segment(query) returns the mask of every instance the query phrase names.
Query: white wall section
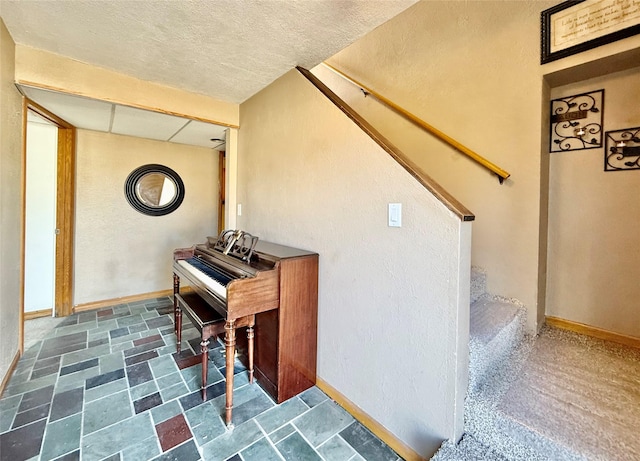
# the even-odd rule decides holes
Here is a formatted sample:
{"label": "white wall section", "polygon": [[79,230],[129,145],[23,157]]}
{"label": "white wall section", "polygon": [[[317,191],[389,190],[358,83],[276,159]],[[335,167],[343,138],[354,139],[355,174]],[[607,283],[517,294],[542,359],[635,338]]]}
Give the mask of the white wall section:
{"label": "white wall section", "polygon": [[[431,455],[443,440],[461,435],[462,405],[466,388],[471,224],[458,219],[296,71],[292,71],[241,106],[242,134],[239,145],[239,199],[244,209],[237,225],[263,239],[319,252],[320,258],[318,356],[318,375],[422,456]],[[403,228],[389,228],[387,212],[389,202],[403,203]]]}
{"label": "white wall section", "polygon": [[55,249],[56,239],[54,231],[56,226],[56,182],[57,160],[57,140],[58,128],[44,121],[40,122],[28,121],[27,128],[26,196],[25,231],[25,267],[24,312],[30,312],[54,308],[55,284]]}

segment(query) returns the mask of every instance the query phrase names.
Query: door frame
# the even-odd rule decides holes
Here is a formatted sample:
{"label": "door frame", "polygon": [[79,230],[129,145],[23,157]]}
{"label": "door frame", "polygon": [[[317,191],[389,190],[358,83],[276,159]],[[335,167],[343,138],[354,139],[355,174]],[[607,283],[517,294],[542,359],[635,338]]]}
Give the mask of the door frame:
{"label": "door frame", "polygon": [[21,193],[22,205],[21,266],[20,284],[21,288],[20,301],[20,350],[24,353],[24,315],[25,251],[26,223],[26,146],[27,114],[29,109],[42,117],[58,128],[56,190],[56,229],[55,252],[55,290],[53,312],[54,316],[59,317],[67,316],[73,313],[72,294],[73,270],[73,252],[75,196],[76,128],[72,125],[26,97],[23,97],[22,144],[22,189]]}

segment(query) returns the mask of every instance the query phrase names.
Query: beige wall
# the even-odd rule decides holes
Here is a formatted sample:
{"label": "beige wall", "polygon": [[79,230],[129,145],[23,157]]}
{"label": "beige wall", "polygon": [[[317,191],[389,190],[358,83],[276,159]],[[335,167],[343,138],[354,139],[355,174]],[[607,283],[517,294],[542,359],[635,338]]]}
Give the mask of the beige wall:
{"label": "beige wall", "polygon": [[[421,455],[429,457],[444,439],[461,435],[463,400],[466,390],[471,223],[462,223],[295,70],[290,72],[241,105],[241,132],[239,140],[239,201],[243,209],[237,225],[264,239],[319,252],[320,258],[319,292],[318,375]],[[402,228],[387,227],[387,203],[402,202]]]}
{"label": "beige wall", "polygon": [[160,110],[216,122],[223,125],[238,126],[239,106],[204,96],[142,80],[38,49],[17,45],[16,50],[16,81],[102,100],[156,110]]}
{"label": "beige wall", "polygon": [[358,89],[345,84],[323,68],[317,70],[351,104],[476,215],[474,224],[472,262],[487,271],[488,290],[495,294],[519,299],[528,307],[528,329],[535,329],[544,312],[546,181],[546,116],[549,87],[544,80],[544,74],[558,72],[596,59],[640,46],[638,36],[542,66],[539,61],[540,12],[558,2],[554,1],[459,1],[443,2],[421,1],[327,61],[513,174],[503,185],[499,185],[497,178],[456,151],[404,121],[371,98],[364,98]]}
{"label": "beige wall", "polygon": [[[217,235],[218,168],[218,153],[210,149],[85,130],[78,130],[74,267],[74,301],[75,305],[172,288],[171,257],[173,249],[205,241],[206,235]],[[148,163],[157,163],[170,167],[180,175],[185,185],[185,198],[181,206],[171,214],[157,217],[144,215],[132,208],[126,200],[124,192],[125,180],[133,169]]]}
{"label": "beige wall", "polygon": [[22,207],[21,202],[21,151],[22,129],[22,107],[21,96],[13,84],[15,45],[3,22],[0,18],[0,192],[0,380],[4,379],[9,367],[19,350],[20,274],[21,255],[20,248]]}
{"label": "beige wall", "polygon": [[[640,285],[637,278],[640,273],[640,212],[640,170],[616,172],[604,172],[604,148],[552,153],[550,164],[550,185],[547,314],[627,335],[640,337],[640,310],[637,303],[640,298]],[[551,95],[553,99],[601,89],[605,89],[604,114],[604,131],[640,127],[640,66],[630,70],[553,89]]]}

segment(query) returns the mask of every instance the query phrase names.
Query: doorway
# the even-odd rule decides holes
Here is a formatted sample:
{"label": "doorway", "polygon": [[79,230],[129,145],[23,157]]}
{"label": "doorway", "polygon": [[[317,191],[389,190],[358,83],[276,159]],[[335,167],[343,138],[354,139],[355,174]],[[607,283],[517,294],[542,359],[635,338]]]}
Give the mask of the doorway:
{"label": "doorway", "polygon": [[[23,207],[22,264],[21,286],[22,284],[20,343],[24,352],[24,323],[25,319],[43,316],[63,317],[72,314],[72,263],[75,174],[75,127],[25,97],[23,107],[23,182],[22,199]],[[28,160],[28,113],[39,120],[37,130],[50,133],[45,136],[50,148],[54,149],[49,170],[54,169],[55,173],[50,171],[43,176],[49,177],[50,185],[40,185],[49,191],[49,212],[39,214],[44,221],[53,220],[53,248],[42,250],[43,254],[38,254],[38,248],[33,246],[29,234],[29,223],[31,211],[26,209],[29,203],[28,196],[31,192],[28,185],[27,168]],[[48,286],[41,299],[34,300],[31,291],[39,291],[41,286]],[[42,259],[41,267],[36,270],[31,262],[27,268],[28,257],[30,261]],[[49,309],[42,304],[48,298],[53,303]],[[48,224],[41,223],[46,234]],[[46,254],[51,250],[54,255]],[[46,274],[42,271],[52,271]]]}

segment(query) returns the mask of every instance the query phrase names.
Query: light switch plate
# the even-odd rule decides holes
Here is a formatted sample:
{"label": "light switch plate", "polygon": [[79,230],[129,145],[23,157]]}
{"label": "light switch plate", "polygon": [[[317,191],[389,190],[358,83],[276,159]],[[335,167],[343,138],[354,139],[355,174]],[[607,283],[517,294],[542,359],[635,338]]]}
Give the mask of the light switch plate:
{"label": "light switch plate", "polygon": [[388,208],[388,227],[401,227],[402,223],[402,203],[389,203]]}

